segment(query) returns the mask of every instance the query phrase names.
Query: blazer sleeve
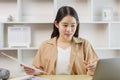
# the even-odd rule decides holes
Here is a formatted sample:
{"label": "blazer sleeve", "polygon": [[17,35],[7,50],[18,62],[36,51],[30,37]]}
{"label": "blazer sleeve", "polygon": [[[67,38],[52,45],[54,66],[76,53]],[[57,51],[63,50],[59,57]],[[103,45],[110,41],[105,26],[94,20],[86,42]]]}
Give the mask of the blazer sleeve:
{"label": "blazer sleeve", "polygon": [[[90,62],[92,60],[98,59],[98,57],[96,53],[91,44],[87,41],[85,43],[85,53],[86,57],[85,55],[85,61]],[[94,71],[92,72],[88,70],[87,73],[87,74],[91,74],[94,75]],[[97,62],[95,65],[96,67]]]}
{"label": "blazer sleeve", "polygon": [[44,59],[43,54],[43,46],[41,45],[37,52],[37,53],[33,61],[32,65],[37,68],[43,70],[44,70],[44,66],[43,63],[44,63],[43,60],[44,62],[43,57]]}
{"label": "blazer sleeve", "polygon": [[85,52],[85,60],[88,61],[93,60],[97,58],[98,60],[98,57],[96,53],[91,44],[87,41],[85,41],[85,48],[84,46]]}

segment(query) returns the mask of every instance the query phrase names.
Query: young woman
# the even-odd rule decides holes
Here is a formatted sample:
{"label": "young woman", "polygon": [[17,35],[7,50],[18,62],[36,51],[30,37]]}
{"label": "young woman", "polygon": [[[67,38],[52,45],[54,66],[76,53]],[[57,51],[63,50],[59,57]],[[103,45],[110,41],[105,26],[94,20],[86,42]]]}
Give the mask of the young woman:
{"label": "young woman", "polygon": [[86,40],[82,38],[78,38],[79,30],[79,19],[77,14],[75,10],[71,7],[67,6],[63,6],[58,10],[54,23],[53,31],[51,37],[51,39],[46,41],[42,43],[39,49],[33,62],[33,66],[38,69],[45,71],[46,73],[38,71],[36,73],[36,70],[25,66],[23,64],[25,72],[28,74],[36,75],[43,74],[67,74],[80,75],[84,74],[93,75],[94,73],[94,72],[98,58],[95,52],[90,43]]}

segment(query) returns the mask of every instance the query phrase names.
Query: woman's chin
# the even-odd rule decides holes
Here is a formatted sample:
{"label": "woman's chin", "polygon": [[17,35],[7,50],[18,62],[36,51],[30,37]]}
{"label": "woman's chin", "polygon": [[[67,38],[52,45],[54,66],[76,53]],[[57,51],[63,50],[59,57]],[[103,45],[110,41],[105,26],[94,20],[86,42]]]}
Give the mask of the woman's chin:
{"label": "woman's chin", "polygon": [[73,38],[72,37],[68,37],[68,36],[64,38],[69,41]]}

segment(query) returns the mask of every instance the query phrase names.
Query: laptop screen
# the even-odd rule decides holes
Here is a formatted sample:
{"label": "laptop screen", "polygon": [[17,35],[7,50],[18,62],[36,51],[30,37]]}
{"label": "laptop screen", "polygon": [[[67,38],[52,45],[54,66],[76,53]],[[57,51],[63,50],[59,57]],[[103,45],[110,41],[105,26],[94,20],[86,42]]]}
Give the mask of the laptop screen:
{"label": "laptop screen", "polygon": [[111,58],[107,59],[100,59],[97,64],[95,72],[93,78],[93,80],[120,80],[120,58]]}

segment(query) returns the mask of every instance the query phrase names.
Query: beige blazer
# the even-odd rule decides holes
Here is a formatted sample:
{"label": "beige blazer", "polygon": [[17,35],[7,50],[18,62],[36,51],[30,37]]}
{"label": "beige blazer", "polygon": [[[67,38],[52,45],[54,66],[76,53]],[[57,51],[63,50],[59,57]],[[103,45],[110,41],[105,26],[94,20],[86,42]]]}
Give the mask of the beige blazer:
{"label": "beige blazer", "polygon": [[[72,49],[71,47],[70,63],[70,70],[71,74],[75,74],[73,75],[77,74],[81,75],[83,74],[87,74],[88,71],[87,70],[83,62],[83,61],[87,61],[92,60],[96,58],[98,58],[98,57],[95,52],[93,48],[92,47],[89,42],[82,38],[75,38],[74,36],[73,40]],[[51,39],[46,41],[41,44],[40,48],[39,48],[35,58],[33,62],[33,64],[36,68],[41,69],[45,71],[49,74],[55,74],[56,65],[57,55],[57,38],[55,37]]]}

